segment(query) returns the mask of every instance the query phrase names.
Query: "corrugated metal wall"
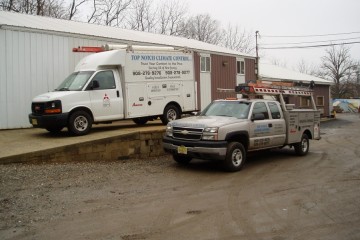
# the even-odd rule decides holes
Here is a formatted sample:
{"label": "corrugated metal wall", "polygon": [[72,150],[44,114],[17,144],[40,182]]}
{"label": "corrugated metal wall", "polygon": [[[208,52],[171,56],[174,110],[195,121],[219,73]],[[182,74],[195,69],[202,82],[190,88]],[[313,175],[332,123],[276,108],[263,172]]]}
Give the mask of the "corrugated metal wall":
{"label": "corrugated metal wall", "polygon": [[245,82],[254,81],[256,81],[255,66],[255,59],[245,59]]}
{"label": "corrugated metal wall", "polygon": [[71,73],[79,60],[87,54],[85,53],[73,53],[71,48],[79,46],[98,46],[109,42],[100,41],[89,39],[83,39],[70,36],[61,36],[43,33],[39,33],[0,29],[0,125],[0,129],[19,128],[31,127],[28,121],[28,115],[31,111],[31,104],[32,98],[38,95],[52,90],[58,86],[65,77]]}

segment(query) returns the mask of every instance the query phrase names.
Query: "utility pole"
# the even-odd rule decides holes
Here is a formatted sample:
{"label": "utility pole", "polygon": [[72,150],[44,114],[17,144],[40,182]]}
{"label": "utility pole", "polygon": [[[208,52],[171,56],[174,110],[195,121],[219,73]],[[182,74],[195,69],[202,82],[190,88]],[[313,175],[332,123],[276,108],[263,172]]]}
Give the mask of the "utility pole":
{"label": "utility pole", "polygon": [[255,32],[256,42],[256,59],[255,68],[256,80],[260,79],[259,78],[259,63],[258,48],[258,36],[260,37],[259,31],[257,31]]}

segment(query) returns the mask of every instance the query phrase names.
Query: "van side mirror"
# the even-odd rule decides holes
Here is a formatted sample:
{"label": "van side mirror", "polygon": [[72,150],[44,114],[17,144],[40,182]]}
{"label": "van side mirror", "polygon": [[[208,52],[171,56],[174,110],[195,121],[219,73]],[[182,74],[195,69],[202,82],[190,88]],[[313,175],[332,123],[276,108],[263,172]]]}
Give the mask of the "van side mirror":
{"label": "van side mirror", "polygon": [[92,83],[91,89],[96,89],[100,87],[99,82],[97,80],[93,80]]}
{"label": "van side mirror", "polygon": [[265,115],[262,113],[256,113],[252,115],[251,121],[262,120],[266,119],[265,118]]}

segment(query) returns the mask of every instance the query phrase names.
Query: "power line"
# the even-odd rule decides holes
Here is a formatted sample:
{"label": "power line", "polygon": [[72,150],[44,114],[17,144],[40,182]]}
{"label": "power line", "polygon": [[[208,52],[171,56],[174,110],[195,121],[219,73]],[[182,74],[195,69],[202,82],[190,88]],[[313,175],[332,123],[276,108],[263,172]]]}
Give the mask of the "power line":
{"label": "power line", "polygon": [[344,35],[356,34],[360,33],[360,32],[349,32],[345,33],[338,33],[326,34],[310,35],[295,35],[291,36],[269,35],[261,35],[261,37],[276,38],[296,38],[313,37],[318,37],[327,36]]}
{"label": "power line", "polygon": [[326,47],[330,46],[343,45],[356,44],[360,43],[360,40],[359,42],[355,42],[339,43],[329,44],[317,45],[301,46],[297,46],[281,47],[272,47],[266,48],[266,47],[264,48],[260,47],[260,49],[269,49],[267,50],[272,49],[298,49],[309,48]]}
{"label": "power line", "polygon": [[297,42],[281,43],[261,43],[262,46],[269,45],[281,45],[298,44],[313,43],[330,42],[342,41],[349,40],[360,39],[360,37],[355,37],[353,38],[334,39],[330,40],[312,41]]}

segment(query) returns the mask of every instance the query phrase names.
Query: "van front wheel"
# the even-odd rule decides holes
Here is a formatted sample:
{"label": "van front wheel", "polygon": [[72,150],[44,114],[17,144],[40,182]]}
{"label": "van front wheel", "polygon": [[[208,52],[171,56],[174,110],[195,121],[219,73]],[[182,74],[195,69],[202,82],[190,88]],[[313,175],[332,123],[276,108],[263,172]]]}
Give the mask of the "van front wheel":
{"label": "van front wheel", "polygon": [[92,119],[90,115],[85,111],[76,111],[70,115],[68,125],[68,129],[70,133],[76,136],[85,135],[90,131],[92,124]]}

